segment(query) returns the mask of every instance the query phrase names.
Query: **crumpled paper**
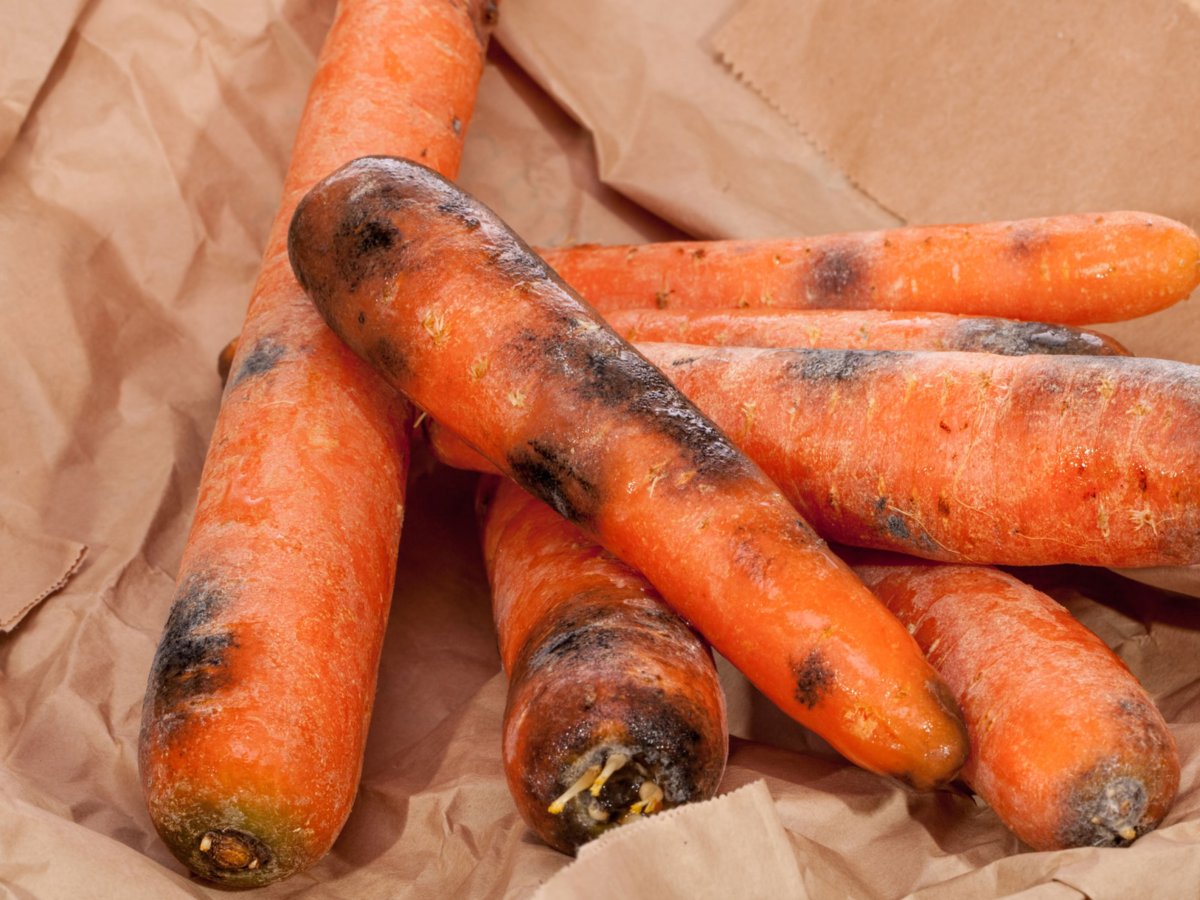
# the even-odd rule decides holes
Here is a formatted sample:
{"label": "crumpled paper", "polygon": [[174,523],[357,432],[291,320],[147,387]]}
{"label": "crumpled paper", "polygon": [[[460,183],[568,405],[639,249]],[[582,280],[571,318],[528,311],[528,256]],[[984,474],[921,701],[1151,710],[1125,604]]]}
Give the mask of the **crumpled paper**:
{"label": "crumpled paper", "polygon": [[[31,61],[10,53],[0,65],[0,96],[17,100],[19,124],[0,166],[0,413],[0,511],[9,528],[5,569],[33,577],[44,559],[56,585],[79,547],[89,548],[73,575],[0,638],[0,885],[36,897],[218,897],[224,893],[188,877],[152,831],[137,782],[136,737],[148,669],[168,608],[220,393],[215,355],[241,324],[315,60],[333,11],[330,0],[274,0],[261,4],[106,1],[87,5],[20,6],[7,46],[52,48]],[[1101,570],[1058,568],[1028,573],[1112,645],[1144,681],[1171,723],[1184,758],[1183,790],[1164,826],[1129,849],[1034,853],[1022,848],[990,812],[962,792],[917,795],[846,764],[720,662],[734,740],[720,798],[599,841],[574,861],[539,844],[516,815],[501,771],[499,730],[505,695],[470,508],[474,476],[442,469],[418,453],[375,711],[357,804],[332,853],[312,869],[256,893],[265,897],[499,897],[575,896],[604,877],[633,877],[650,865],[659,886],[685,896],[747,895],[746,858],[756,861],[755,882],[790,897],[1110,896],[1114,893],[1176,895],[1200,882],[1200,681],[1192,663],[1200,650],[1200,614],[1195,603]],[[714,54],[710,39],[740,4],[705,0],[683,14],[653,3],[505,0],[459,179],[536,244],[845,230],[896,223]],[[706,848],[700,863],[680,846]]]}

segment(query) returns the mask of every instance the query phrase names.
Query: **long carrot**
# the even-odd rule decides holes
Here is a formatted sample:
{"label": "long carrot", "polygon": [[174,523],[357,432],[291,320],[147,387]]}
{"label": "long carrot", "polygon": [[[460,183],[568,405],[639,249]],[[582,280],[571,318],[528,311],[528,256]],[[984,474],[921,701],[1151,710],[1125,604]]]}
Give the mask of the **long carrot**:
{"label": "long carrot", "polygon": [[491,211],[434,173],[410,161],[377,157],[355,161],[323,181],[301,203],[291,226],[290,253],[298,278],[336,333],[415,402],[467,438],[494,464],[644,574],[668,602],[781,708],[823,735],[851,761],[923,787],[940,783],[956,773],[966,748],[960,722],[940,683],[905,631],[811,530],[763,473],[549,270]]}
{"label": "long carrot", "polygon": [[286,228],[298,199],[322,173],[363,151],[405,151],[448,173],[455,171],[483,64],[483,49],[495,5],[389,0],[347,0],[340,4],[322,51],[294,146],[278,214],[271,231],[205,464],[195,517],[180,566],[178,588],[149,676],[139,746],[140,775],[151,819],[162,839],[183,864],[200,876],[232,886],[260,885],[286,876],[320,859],[338,835],[357,789],[384,628],[392,595],[407,468],[409,406],[330,334],[294,280],[286,258]]}
{"label": "long carrot", "polygon": [[1135,567],[1200,563],[1200,483],[1193,474],[1200,440],[1200,367],[1170,361],[1124,357],[1040,356],[1010,357],[987,354],[706,348],[646,343],[639,347],[773,478],[820,533],[831,540],[949,561],[1021,565],[1068,563]]}
{"label": "long carrot", "polygon": [[644,578],[597,545],[551,509],[507,479],[483,479],[479,493],[482,541],[503,665],[510,678],[503,733],[503,756],[509,788],[523,820],[547,843],[567,853],[611,828],[648,814],[714,795],[724,770],[728,747],[724,697],[713,660],[705,644],[671,611]]}
{"label": "long carrot", "polygon": [[738,309],[734,310],[631,309],[613,311],[604,317],[617,332],[632,342],[667,342],[710,345],[734,345],[820,349],[951,350],[1018,355],[1037,354],[1128,355],[1128,351],[1115,340],[1098,332],[1048,323],[944,313],[921,313],[869,310]]}
{"label": "long carrot", "polygon": [[[1200,436],[1200,367],[1170,361],[1124,357],[1006,356],[966,353],[768,349],[645,343],[636,346],[775,481],[821,536],[834,541],[953,562],[1029,565],[1067,563],[1131,567],[1200,563],[1200,484],[1194,476]],[[489,472],[494,465],[441,423],[427,425],[435,454],[446,464]]]}
{"label": "long carrot", "polygon": [[1051,598],[1006,573],[987,567],[924,563],[904,558],[869,555],[855,561],[854,570],[908,627],[955,694],[965,714],[972,750],[962,776],[1016,835],[1036,850],[1084,846],[1122,846],[1157,826],[1172,806],[1181,775],[1175,741],[1155,704],[1121,660],[1104,643]]}
{"label": "long carrot", "polygon": [[936,311],[1075,324],[1116,321],[1148,314],[1187,297],[1200,283],[1200,237],[1181,223],[1148,213],[1118,211],[966,225],[909,226],[891,230],[810,237],[614,246],[585,245],[541,251],[548,264],[603,313],[630,308],[708,308],[753,307],[840,308]]}

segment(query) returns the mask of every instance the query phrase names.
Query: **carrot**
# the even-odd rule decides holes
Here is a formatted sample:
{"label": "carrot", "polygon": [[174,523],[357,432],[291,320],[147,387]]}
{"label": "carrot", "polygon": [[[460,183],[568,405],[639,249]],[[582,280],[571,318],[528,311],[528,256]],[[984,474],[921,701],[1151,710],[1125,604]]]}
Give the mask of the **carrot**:
{"label": "carrot", "polygon": [[149,676],[139,743],[139,770],[150,817],[163,841],[186,867],[202,877],[236,887],[266,884],[310,865],[327,852],[347,817],[359,780],[381,646],[394,581],[408,459],[410,407],[331,335],[294,280],[286,259],[286,229],[297,201],[321,173],[362,152],[388,149],[417,155],[445,172],[455,171],[481,68],[491,4],[347,0],[340,4],[322,51],[294,146],[282,197],[247,313],[203,472],[195,516],[180,566],[178,588]]}
{"label": "carrot", "polygon": [[632,308],[796,307],[934,311],[1075,324],[1116,321],[1148,314],[1187,297],[1200,283],[1200,237],[1179,222],[1147,213],[1118,211],[967,225],[909,226],[890,230],[810,237],[614,246],[585,245],[541,251],[547,263],[603,313]]}
{"label": "carrot", "polygon": [[1111,337],[1092,331],[1054,324],[944,313],[920,313],[860,310],[739,309],[733,310],[631,309],[611,312],[605,318],[620,335],[633,342],[655,341],[709,345],[739,345],[769,347],[796,347],[820,349],[951,350],[1018,355],[1038,354],[1129,355],[1127,350]]}
{"label": "carrot", "polygon": [[[636,346],[775,481],[822,537],[844,544],[890,550],[951,562],[1032,565],[1067,563],[1130,567],[1200,563],[1200,484],[1193,476],[1200,437],[1200,367],[1170,361],[1124,357],[1009,357],[987,354],[734,348],[645,343]],[[448,465],[488,472],[495,466],[441,423],[426,424],[435,456]]]}
{"label": "carrot", "polygon": [[850,556],[856,572],[905,624],[946,680],[965,714],[972,749],[962,776],[1021,840],[1038,851],[1081,846],[1123,846],[1156,827],[1171,807],[1181,778],[1176,744],[1159,710],[1122,661],[1097,637],[1048,596],[1008,574],[988,567],[922,563],[911,559]]}
{"label": "carrot", "polygon": [[464,436],[500,469],[646,576],[663,597],[774,702],[866,769],[892,774],[923,788],[944,782],[956,773],[966,749],[960,720],[940,683],[906,632],[809,528],[764,474],[533,254],[490,210],[429,170],[411,161],[376,157],[356,161],[328,177],[302,200],[291,227],[290,254],[300,282],[336,333],[419,406]]}
{"label": "carrot", "polygon": [[724,697],[708,647],[671,611],[644,578],[597,545],[551,509],[507,479],[483,479],[479,493],[482,541],[503,665],[510,678],[503,732],[503,758],[510,792],[523,819],[547,844],[568,853],[605,831],[648,814],[715,795],[729,752]]}
{"label": "carrot", "polygon": [[948,561],[1019,565],[1069,563],[1132,567],[1200,563],[1200,482],[1193,476],[1200,439],[1200,367],[1169,361],[1128,357],[1040,356],[1010,357],[987,354],[725,348],[643,343],[638,347],[778,483],[804,516],[826,539]]}

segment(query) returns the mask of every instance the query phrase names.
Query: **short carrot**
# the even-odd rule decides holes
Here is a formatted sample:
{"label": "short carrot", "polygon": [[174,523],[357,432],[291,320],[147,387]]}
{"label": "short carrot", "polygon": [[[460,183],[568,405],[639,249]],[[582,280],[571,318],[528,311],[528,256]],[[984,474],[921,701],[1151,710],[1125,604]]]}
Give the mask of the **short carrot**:
{"label": "short carrot", "polygon": [[1117,211],[965,225],[908,226],[889,230],[808,237],[612,246],[586,245],[540,251],[549,265],[603,313],[632,308],[792,307],[934,311],[1073,324],[1119,321],[1144,315],[1186,298],[1200,283],[1200,236],[1179,222],[1144,212]]}
{"label": "short carrot", "polygon": [[649,814],[715,795],[729,751],[724,696],[711,655],[703,641],[666,605],[646,579],[607,552],[558,514],[508,479],[482,479],[479,495],[482,543],[502,661],[510,679],[503,731],[503,757],[509,789],[524,820],[546,843],[568,853],[607,830]]}
{"label": "short carrot", "polygon": [[1114,339],[1094,331],[1049,323],[945,313],[920,313],[867,310],[740,309],[733,310],[631,309],[614,311],[604,317],[617,332],[632,342],[669,342],[690,344],[829,349],[923,350],[986,352],[1010,355],[1045,354],[1128,355],[1128,351]]}
{"label": "short carrot", "polygon": [[328,850],[344,823],[357,790],[384,629],[393,590],[408,457],[409,406],[330,334],[294,280],[286,259],[286,229],[297,201],[319,176],[360,152],[391,150],[410,153],[449,173],[455,171],[482,64],[491,4],[344,0],[326,38],[294,146],[281,201],[250,303],[205,464],[195,516],[179,570],[178,588],[149,676],[139,743],[140,777],[152,822],[169,849],[196,875],[231,886],[256,886],[280,879],[315,862]]}
{"label": "short carrot", "polygon": [[1175,742],[1158,708],[1127,667],[1104,643],[1051,598],[1007,573],[988,567],[925,563],[901,557],[868,555],[855,563],[855,571],[907,626],[954,693],[965,714],[972,751],[963,770],[964,779],[1022,841],[1038,851],[1083,846],[1124,846],[1158,825],[1170,809],[1180,781],[1180,764]]}
{"label": "short carrot", "polygon": [[300,203],[290,231],[290,253],[297,277],[335,332],[423,409],[460,433],[500,469],[646,576],[666,600],[778,706],[819,733],[854,763],[928,787],[954,777],[966,751],[962,726],[952,702],[908,634],[799,517],[770,480],[639,354],[620,338],[486,207],[433,172],[411,161],[376,157],[355,161],[324,180]]}
{"label": "short carrot", "polygon": [[[645,343],[636,346],[776,482],[801,513],[826,540],[953,562],[1028,565],[1067,563],[1128,567],[1200,563],[1200,484],[1194,476],[1200,433],[1200,367],[1170,361],[1125,357],[1039,356],[1017,357],[967,353],[769,349]],[[487,471],[493,465],[436,421],[427,427],[436,456],[449,465]]]}

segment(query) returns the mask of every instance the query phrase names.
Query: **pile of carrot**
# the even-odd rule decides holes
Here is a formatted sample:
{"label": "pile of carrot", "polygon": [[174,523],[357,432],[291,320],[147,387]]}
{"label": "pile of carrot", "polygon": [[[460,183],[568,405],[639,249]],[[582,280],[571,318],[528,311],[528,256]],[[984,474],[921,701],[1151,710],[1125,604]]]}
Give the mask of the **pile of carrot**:
{"label": "pile of carrot", "polygon": [[1200,283],[1200,238],[1182,224],[1146,213],[1119,212],[804,238],[533,250],[494,213],[453,183],[496,4],[343,0],[323,50],[244,327],[219,361],[226,385],[172,607],[149,676],[139,749],[142,786],[158,834],[192,873],[233,887],[261,886],[313,865],[335,841],[356,793],[402,524],[413,406],[439,460],[480,471],[479,534],[509,698],[502,725],[504,770],[518,812],[545,842],[567,853],[608,829],[718,792],[728,746],[724,701],[709,647],[719,651],[774,703],[857,765],[929,791],[962,779],[1024,843],[1036,849],[1129,844],[1164,820],[1179,784],[1180,762],[1169,728],[1130,670],[1063,608],[997,565],[1147,566],[1200,563],[1200,366],[1138,358],[1090,325],[1148,314],[1187,297]]}

